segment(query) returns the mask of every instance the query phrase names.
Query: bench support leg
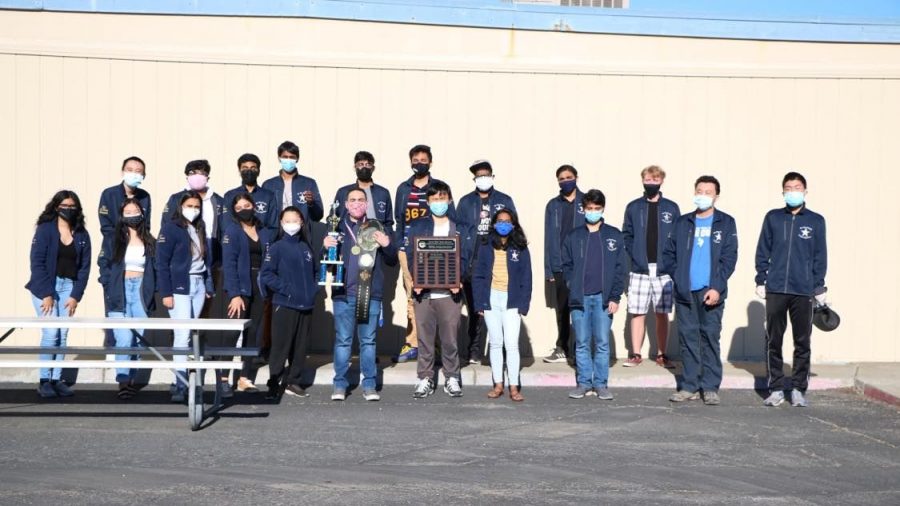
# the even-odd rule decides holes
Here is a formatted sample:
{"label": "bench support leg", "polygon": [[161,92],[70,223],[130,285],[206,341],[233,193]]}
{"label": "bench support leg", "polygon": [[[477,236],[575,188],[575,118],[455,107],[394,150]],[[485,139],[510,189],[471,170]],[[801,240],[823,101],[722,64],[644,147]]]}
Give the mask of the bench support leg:
{"label": "bench support leg", "polygon": [[1,336],[0,337],[0,343],[1,343],[16,330],[18,329],[14,328],[11,328]]}

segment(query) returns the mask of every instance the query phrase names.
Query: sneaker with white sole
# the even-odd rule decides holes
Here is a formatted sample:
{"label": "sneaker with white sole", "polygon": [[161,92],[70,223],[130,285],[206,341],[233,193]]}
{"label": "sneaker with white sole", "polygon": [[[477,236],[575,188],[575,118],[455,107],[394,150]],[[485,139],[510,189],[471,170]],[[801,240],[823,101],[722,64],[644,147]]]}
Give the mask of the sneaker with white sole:
{"label": "sneaker with white sole", "polygon": [[794,407],[808,407],[808,402],[803,393],[797,389],[793,389],[791,393],[791,405]]}
{"label": "sneaker with white sole", "polygon": [[381,396],[377,391],[373,389],[367,389],[363,391],[363,397],[365,401],[381,401]]}
{"label": "sneaker with white sole", "polygon": [[596,395],[599,400],[612,400],[614,397],[606,386],[601,388],[595,388]]}
{"label": "sneaker with white sole", "polygon": [[334,388],[331,397],[331,401],[344,401],[346,398],[346,390],[341,388]]}
{"label": "sneaker with white sole", "polygon": [[451,377],[446,380],[444,387],[444,391],[451,397],[461,397],[463,394],[461,386],[458,379],[455,377]]}
{"label": "sneaker with white sole", "polygon": [[585,397],[590,392],[593,390],[584,386],[578,386],[572,390],[568,392],[568,397],[572,399],[581,399]]}
{"label": "sneaker with white sole", "polygon": [[696,400],[700,400],[700,393],[698,392],[677,391],[669,397],[669,402],[682,402]]}
{"label": "sneaker with white sole", "polygon": [[567,361],[567,357],[565,353],[562,349],[557,348],[549,355],[543,358],[543,362],[548,363],[564,363]]}
{"label": "sneaker with white sole", "polygon": [[781,405],[785,399],[784,392],[780,390],[771,393],[764,401],[764,406],[771,407],[775,407]]}
{"label": "sneaker with white sole", "polygon": [[719,396],[717,392],[704,392],[702,398],[703,396],[703,401],[705,405],[715,406],[720,404],[720,400]]}
{"label": "sneaker with white sole", "polygon": [[421,398],[425,398],[434,393],[434,386],[430,378],[425,378],[419,380],[414,388],[413,397],[418,399]]}

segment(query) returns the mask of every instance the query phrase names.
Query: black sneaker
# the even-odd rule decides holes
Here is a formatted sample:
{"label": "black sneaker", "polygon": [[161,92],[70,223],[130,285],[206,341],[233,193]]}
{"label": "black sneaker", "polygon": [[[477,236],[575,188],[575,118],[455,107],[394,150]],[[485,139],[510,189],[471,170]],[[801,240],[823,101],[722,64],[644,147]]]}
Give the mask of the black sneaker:
{"label": "black sneaker", "polygon": [[565,352],[561,349],[557,348],[549,355],[543,358],[543,362],[548,363],[566,363],[567,359]]}
{"label": "black sneaker", "polygon": [[277,399],[278,395],[278,382],[271,378],[267,383],[267,391],[265,397],[266,400],[273,400]]}
{"label": "black sneaker", "polygon": [[308,397],[309,395],[306,390],[298,385],[294,384],[289,384],[285,389],[285,393],[292,396],[303,397]]}

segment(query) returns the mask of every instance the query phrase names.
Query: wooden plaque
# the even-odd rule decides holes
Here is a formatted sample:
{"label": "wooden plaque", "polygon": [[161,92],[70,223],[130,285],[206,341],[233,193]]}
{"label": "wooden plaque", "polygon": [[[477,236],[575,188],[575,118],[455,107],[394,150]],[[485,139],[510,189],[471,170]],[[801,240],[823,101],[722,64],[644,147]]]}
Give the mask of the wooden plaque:
{"label": "wooden plaque", "polygon": [[461,275],[460,264],[459,237],[419,237],[415,239],[413,246],[413,288],[438,289],[459,288]]}

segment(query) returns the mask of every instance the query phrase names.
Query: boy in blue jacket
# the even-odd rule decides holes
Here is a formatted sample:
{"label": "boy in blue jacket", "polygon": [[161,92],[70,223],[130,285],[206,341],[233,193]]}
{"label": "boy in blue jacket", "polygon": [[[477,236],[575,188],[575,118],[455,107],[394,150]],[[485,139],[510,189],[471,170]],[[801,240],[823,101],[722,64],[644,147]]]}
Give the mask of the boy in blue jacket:
{"label": "boy in blue jacket", "polygon": [[626,270],[626,261],[623,235],[617,228],[604,223],[605,195],[599,190],[593,189],[585,193],[581,201],[586,225],[574,229],[566,236],[562,249],[562,268],[569,293],[569,303],[575,336],[576,388],[568,393],[570,398],[579,399],[590,393],[597,395],[598,399],[609,400],[614,399],[608,388],[609,356],[609,337],[613,314],[617,312],[624,285]]}
{"label": "boy in blue jacket", "polygon": [[[278,230],[278,220],[279,206],[275,193],[259,185],[258,180],[260,173],[260,159],[255,154],[245,153],[238,158],[237,165],[241,181],[241,185],[226,192],[224,196],[224,204],[223,213],[230,216],[234,222],[240,223],[232,208],[236,196],[243,194],[249,194],[253,197],[255,216],[266,229]],[[226,221],[226,225],[222,227],[224,233],[230,223]]]}
{"label": "boy in blue jacket", "polygon": [[354,188],[361,188],[366,194],[367,201],[366,218],[380,221],[386,233],[393,235],[394,225],[394,217],[390,191],[386,188],[374,182],[373,174],[376,169],[374,155],[366,151],[358,151],[354,157],[354,169],[356,177],[356,182],[340,187],[335,195],[334,201],[340,204],[337,212],[342,219],[347,213],[344,205],[347,200],[347,194]]}
{"label": "boy in blue jacket", "polygon": [[683,367],[682,387],[668,399],[674,403],[700,399],[701,390],[704,403],[708,405],[718,405],[720,401],[718,393],[722,378],[722,364],[720,354],[720,339],[722,314],[727,293],[727,282],[734,271],[737,259],[738,243],[735,222],[733,217],[713,207],[720,193],[720,183],[714,176],[701,176],[696,180],[694,202],[696,210],[679,218],[663,252],[661,273],[671,276],[674,280],[676,316]]}
{"label": "boy in blue jacket", "polygon": [[807,407],[807,401],[805,397],[810,369],[810,340],[813,316],[813,303],[826,304],[825,276],[827,268],[826,226],[824,217],[808,209],[805,204],[806,178],[797,172],[790,172],[783,177],[782,188],[786,207],[770,210],[765,217],[756,250],[756,291],[758,296],[766,301],[767,359],[769,397],[763,403],[767,406],[778,406],[785,400],[782,345],[788,315],[790,316],[794,344],[791,403],[796,407]]}

